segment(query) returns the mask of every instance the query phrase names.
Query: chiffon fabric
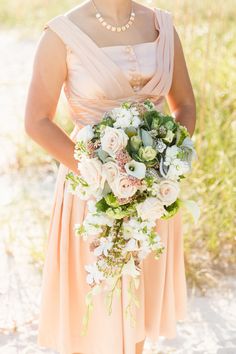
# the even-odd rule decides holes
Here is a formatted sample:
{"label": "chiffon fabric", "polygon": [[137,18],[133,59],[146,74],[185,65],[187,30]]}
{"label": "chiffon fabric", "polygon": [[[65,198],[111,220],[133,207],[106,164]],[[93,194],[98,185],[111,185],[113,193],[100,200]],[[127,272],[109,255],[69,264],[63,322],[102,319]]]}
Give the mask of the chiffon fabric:
{"label": "chiffon fabric", "polygon": [[[177,320],[185,319],[187,311],[187,294],[184,259],[181,210],[170,220],[157,220],[156,228],[165,246],[165,251],[159,260],[155,260],[152,253],[143,261],[139,288],[136,290],[140,305],[135,312],[136,326],[132,327],[125,316],[125,308],[128,302],[127,292],[128,278],[123,275],[121,297],[115,296],[111,316],[107,314],[104,302],[104,294],[98,294],[94,299],[94,307],[86,336],[81,336],[82,320],[86,309],[85,298],[90,286],[86,283],[86,272],[84,265],[94,262],[94,258],[89,249],[89,243],[74,235],[74,223],[82,223],[87,211],[87,202],[68,192],[65,177],[69,170],[65,165],[60,163],[56,182],[47,243],[46,255],[43,272],[42,295],[38,335],[38,345],[54,349],[61,354],[81,353],[86,354],[135,354],[135,344],[146,338],[155,343],[160,335],[169,338],[175,337]],[[74,127],[70,136],[73,142],[79,129],[84,125],[98,122],[104,112],[119,105],[124,100],[137,100],[141,102],[147,98],[151,99],[158,110],[162,111],[165,98],[171,88],[174,54],[174,35],[172,13],[154,6],[153,18],[157,32],[156,41],[129,45],[121,45],[106,47],[100,47],[68,17],[67,13],[58,15],[47,22],[44,29],[50,28],[61,38],[67,49],[68,76],[63,86],[68,102]]]}

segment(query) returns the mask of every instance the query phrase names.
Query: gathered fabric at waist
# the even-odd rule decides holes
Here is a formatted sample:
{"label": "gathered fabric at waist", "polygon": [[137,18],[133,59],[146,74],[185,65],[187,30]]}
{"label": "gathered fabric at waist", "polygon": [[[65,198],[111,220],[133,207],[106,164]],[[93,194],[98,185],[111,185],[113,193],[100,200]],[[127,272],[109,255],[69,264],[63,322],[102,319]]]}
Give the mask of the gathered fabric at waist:
{"label": "gathered fabric at waist", "polygon": [[147,98],[151,100],[154,104],[157,110],[162,112],[163,108],[164,98],[163,96],[149,95],[145,94],[139,95],[124,97],[117,99],[106,99],[94,98],[96,99],[78,97],[75,99],[68,98],[68,101],[71,114],[71,118],[77,130],[84,126],[89,124],[92,125],[98,123],[102,118],[105,112],[109,111],[115,108],[120,106],[124,101],[136,101],[140,103],[144,102]]}

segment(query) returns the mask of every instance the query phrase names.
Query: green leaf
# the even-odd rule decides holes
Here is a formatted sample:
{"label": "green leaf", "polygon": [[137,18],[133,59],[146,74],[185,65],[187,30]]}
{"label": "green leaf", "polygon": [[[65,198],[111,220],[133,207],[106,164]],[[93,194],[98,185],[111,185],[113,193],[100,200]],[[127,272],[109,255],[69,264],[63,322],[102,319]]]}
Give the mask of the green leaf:
{"label": "green leaf", "polygon": [[102,150],[101,146],[100,148],[96,150],[98,156],[100,160],[104,163],[105,163],[106,159],[109,155],[108,153],[103,150]]}
{"label": "green leaf", "polygon": [[178,211],[182,204],[180,199],[178,197],[177,200],[175,202],[168,206],[165,206],[166,211],[167,209],[168,214],[162,216],[161,219],[168,219],[175,215]]}
{"label": "green leaf", "polygon": [[189,134],[187,128],[183,126],[178,123],[176,124],[178,124],[178,128],[176,134],[176,145],[179,146],[180,146],[186,137],[190,135]]}
{"label": "green leaf", "polygon": [[119,203],[117,199],[113,193],[110,193],[105,196],[105,200],[107,204],[108,205],[112,207],[116,207],[115,208],[119,206]]}
{"label": "green leaf", "polygon": [[95,204],[98,212],[106,212],[106,211],[109,207],[109,206],[106,202],[105,198],[103,198],[100,200]]}

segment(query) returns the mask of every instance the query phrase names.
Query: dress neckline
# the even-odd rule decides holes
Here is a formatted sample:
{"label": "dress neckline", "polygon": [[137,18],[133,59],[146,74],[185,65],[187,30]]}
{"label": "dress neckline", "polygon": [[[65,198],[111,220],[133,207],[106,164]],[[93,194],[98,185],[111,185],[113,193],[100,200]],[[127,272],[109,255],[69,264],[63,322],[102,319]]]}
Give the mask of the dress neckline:
{"label": "dress neckline", "polygon": [[155,14],[155,10],[158,10],[158,8],[154,8],[153,14],[154,18],[154,22],[155,28],[158,32],[158,34],[154,41],[144,42],[133,44],[122,44],[118,45],[104,46],[100,47],[85,31],[81,30],[79,26],[78,26],[69,18],[67,13],[62,14],[61,16],[65,18],[75,29],[76,30],[83,33],[88,39],[96,45],[96,47],[102,50],[108,48],[117,48],[132,47],[136,47],[144,45],[156,44],[159,41],[161,33],[160,32],[160,25],[157,20],[157,18]]}
{"label": "dress neckline", "polygon": [[[85,65],[91,66],[91,71],[95,70],[95,74],[98,74],[97,67],[100,64],[104,66],[105,72],[109,67],[109,69],[104,76],[99,69],[99,75],[101,74],[101,80],[106,78],[107,87],[111,87],[113,82],[118,83],[117,89],[118,87],[121,95],[126,90],[128,96],[137,95],[127,77],[116,62],[112,59],[108,53],[108,50],[105,50],[98,46],[96,42],[85,32],[78,27],[73,21],[69,19],[67,12],[56,17],[55,20],[62,21],[62,23],[58,24],[61,36],[65,42],[67,36],[72,36],[71,31],[75,33],[75,38],[68,40],[67,45],[71,45],[77,55],[81,56],[81,52],[79,52],[79,46],[81,45],[82,50],[86,51],[82,57],[84,59]],[[167,15],[167,12],[155,6],[153,9],[155,27],[158,31],[158,36],[155,40],[156,44],[155,47],[157,51],[157,55],[161,55],[158,51],[159,46],[162,46],[165,41],[164,32],[166,26],[164,16]],[[140,95],[145,95],[148,90],[152,88],[157,78],[158,72],[156,72],[154,76],[142,87],[138,93]],[[143,42],[128,46],[134,46],[139,45],[140,47],[146,43],[150,42]],[[54,18],[49,23],[53,26]],[[80,42],[77,46],[76,40]],[[65,26],[68,25],[68,28]]]}

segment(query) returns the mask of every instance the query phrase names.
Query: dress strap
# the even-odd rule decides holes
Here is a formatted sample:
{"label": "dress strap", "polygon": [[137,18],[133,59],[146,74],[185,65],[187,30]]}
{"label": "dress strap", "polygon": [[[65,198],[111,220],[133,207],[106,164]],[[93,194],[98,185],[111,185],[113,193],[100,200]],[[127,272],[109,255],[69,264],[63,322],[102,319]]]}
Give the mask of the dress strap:
{"label": "dress strap", "polygon": [[67,49],[71,49],[78,48],[81,42],[81,39],[79,35],[79,31],[77,31],[72,27],[72,23],[69,23],[69,22],[65,16],[61,14],[56,16],[51,19],[44,25],[43,30],[45,30],[48,28],[52,29],[60,38],[64,43],[67,48]]}
{"label": "dress strap", "polygon": [[50,27],[61,39],[67,48],[71,50],[77,57],[86,70],[90,73],[91,77],[100,85],[104,93],[104,97],[116,98],[124,96],[128,96],[134,94],[132,87],[127,78],[122,70],[89,36],[70,20],[66,13],[55,17],[50,20],[45,24],[44,28]]}
{"label": "dress strap", "polygon": [[154,7],[156,14],[155,20],[159,22],[158,26],[160,30],[160,38],[157,53],[157,85],[155,89],[158,95],[165,96],[167,95],[170,89],[172,81],[173,74],[174,60],[174,31],[173,18],[172,13],[166,10],[159,8]]}

